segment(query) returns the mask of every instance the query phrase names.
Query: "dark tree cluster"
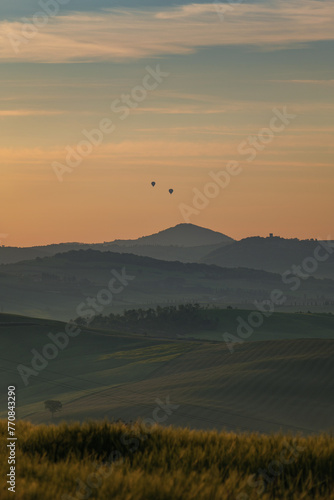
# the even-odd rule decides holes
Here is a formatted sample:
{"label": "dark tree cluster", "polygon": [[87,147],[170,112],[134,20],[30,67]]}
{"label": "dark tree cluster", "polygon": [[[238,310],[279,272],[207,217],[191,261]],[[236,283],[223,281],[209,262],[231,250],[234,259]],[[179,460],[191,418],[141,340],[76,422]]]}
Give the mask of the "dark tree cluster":
{"label": "dark tree cluster", "polygon": [[[215,330],[219,322],[219,318],[214,318],[208,314],[206,308],[202,307],[198,304],[184,304],[184,305],[161,307],[159,306],[155,309],[151,308],[147,309],[133,309],[127,310],[121,315],[112,313],[108,316],[97,315],[92,319],[89,320],[89,326],[96,327],[109,328],[122,331],[137,331],[142,332],[154,330],[159,331],[180,331]],[[86,327],[87,323],[84,318],[80,317],[74,321],[80,325]]]}

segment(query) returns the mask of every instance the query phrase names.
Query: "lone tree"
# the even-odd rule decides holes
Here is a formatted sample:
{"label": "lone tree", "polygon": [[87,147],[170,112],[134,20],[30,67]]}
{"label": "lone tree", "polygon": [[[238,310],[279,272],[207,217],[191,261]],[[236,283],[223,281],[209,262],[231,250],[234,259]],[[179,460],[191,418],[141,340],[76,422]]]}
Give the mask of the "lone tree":
{"label": "lone tree", "polygon": [[53,418],[54,414],[55,413],[61,411],[62,407],[62,403],[60,401],[52,400],[44,401],[45,409],[48,409],[51,413]]}

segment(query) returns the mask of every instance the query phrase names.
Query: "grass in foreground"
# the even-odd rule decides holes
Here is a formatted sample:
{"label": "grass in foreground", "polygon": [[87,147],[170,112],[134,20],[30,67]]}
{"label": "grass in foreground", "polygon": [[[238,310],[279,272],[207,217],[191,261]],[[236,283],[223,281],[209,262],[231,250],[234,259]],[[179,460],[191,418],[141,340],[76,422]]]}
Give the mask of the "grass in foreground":
{"label": "grass in foreground", "polygon": [[25,422],[17,422],[16,494],[8,492],[5,483],[8,470],[7,423],[0,420],[1,453],[0,460],[1,487],[0,499],[15,498],[19,500],[71,500],[75,499],[124,500],[249,500],[261,498],[266,499],[334,499],[334,438],[326,434],[308,438],[277,435],[270,436],[251,434],[218,433],[214,431],[191,431],[187,429],[164,428],[156,426],[150,429],[139,423],[129,426],[119,423],[111,424],[107,423],[63,424],[56,426],[34,426]]}

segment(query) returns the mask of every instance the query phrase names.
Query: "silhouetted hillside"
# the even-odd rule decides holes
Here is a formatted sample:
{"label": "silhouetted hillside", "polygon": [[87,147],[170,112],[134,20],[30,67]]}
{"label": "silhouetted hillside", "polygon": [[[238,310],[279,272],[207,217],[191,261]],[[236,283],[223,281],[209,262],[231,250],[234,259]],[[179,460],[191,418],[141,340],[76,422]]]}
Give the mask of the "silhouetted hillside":
{"label": "silhouetted hillside", "polygon": [[[244,267],[278,273],[282,273],[291,269],[293,265],[300,266],[305,259],[313,258],[317,247],[319,247],[319,242],[315,240],[311,240],[285,239],[277,237],[268,238],[252,237],[235,242],[228,246],[219,248],[213,251],[201,259],[202,262],[218,265],[224,267]],[[328,260],[319,263],[317,270],[311,274],[317,277],[321,277],[334,278],[334,248],[333,253],[328,255]],[[322,249],[320,253],[322,257],[326,254],[326,250]]]}
{"label": "silhouetted hillside", "polygon": [[23,248],[11,247],[0,247],[0,264],[8,264],[33,259],[40,257],[52,256],[58,253],[65,252],[72,250],[80,250],[95,249],[103,252],[110,251],[122,253],[125,252],[169,261],[178,260],[182,262],[196,262],[209,253],[219,247],[232,243],[234,240],[221,233],[190,224],[180,224],[178,225],[149,236],[145,236],[138,239],[130,240],[117,240],[109,242],[88,244],[84,243],[73,242]]}
{"label": "silhouetted hillside", "polygon": [[174,245],[184,247],[192,247],[219,244],[228,244],[233,242],[233,239],[221,233],[192,224],[188,223],[182,223],[149,236],[142,237],[135,240],[116,240],[115,242],[121,245],[153,245],[170,246]]}
{"label": "silhouetted hillside", "polygon": [[312,277],[300,283],[298,290],[292,292],[289,286],[285,285],[279,275],[259,270],[240,268],[223,268],[213,265],[164,261],[135,255],[91,250],[78,250],[64,253],[49,257],[0,266],[0,303],[3,311],[45,317],[64,319],[74,318],[82,314],[76,312],[79,305],[91,298],[96,298],[101,291],[106,289],[115,272],[131,276],[121,292],[113,295],[112,303],[105,305],[103,313],[118,312],[127,308],[198,302],[202,304],[215,304],[241,306],[249,304],[253,307],[255,302],[269,299],[273,290],[281,289],[286,298],[285,305],[304,310],[314,305],[325,306],[332,304],[334,295],[334,280],[317,280]]}

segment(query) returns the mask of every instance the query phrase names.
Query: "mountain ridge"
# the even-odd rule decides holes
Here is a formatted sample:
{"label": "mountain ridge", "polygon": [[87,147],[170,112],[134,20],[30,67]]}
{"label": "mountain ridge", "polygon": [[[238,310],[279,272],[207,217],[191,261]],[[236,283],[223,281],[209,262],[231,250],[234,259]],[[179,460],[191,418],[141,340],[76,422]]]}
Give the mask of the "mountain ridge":
{"label": "mountain ridge", "polygon": [[[214,250],[199,260],[204,263],[217,265],[223,267],[233,267],[231,268],[243,267],[261,270],[276,273],[283,273],[289,270],[294,266],[301,266],[305,260],[312,259],[317,262],[316,270],[306,273],[319,278],[334,278],[334,252],[327,252],[327,258],[323,257],[315,259],[317,246],[324,246],[322,240],[311,239],[309,240],[287,239],[278,237],[249,237],[239,241],[235,241],[227,247],[220,247]],[[326,249],[322,249],[322,254],[326,253]]]}
{"label": "mountain ridge", "polygon": [[79,250],[94,249],[102,251],[122,251],[122,249],[131,247],[132,253],[145,256],[166,260],[179,260],[182,262],[195,262],[217,246],[232,244],[235,240],[219,232],[191,224],[184,224],[182,223],[147,236],[143,236],[137,239],[125,240],[117,239],[109,242],[97,243],[89,243],[71,242],[29,247],[12,247],[6,246],[0,247],[0,264],[10,264],[39,257],[41,258],[73,250]]}
{"label": "mountain ridge", "polygon": [[[114,243],[123,244],[135,244],[140,245],[149,243],[150,244],[155,243],[164,246],[171,246],[175,245],[187,247],[202,246],[220,243],[231,243],[235,240],[224,234],[213,230],[189,223],[180,223],[175,226],[167,228],[151,235],[141,237],[134,240],[115,240]],[[203,238],[206,238],[206,243],[203,243]]]}

